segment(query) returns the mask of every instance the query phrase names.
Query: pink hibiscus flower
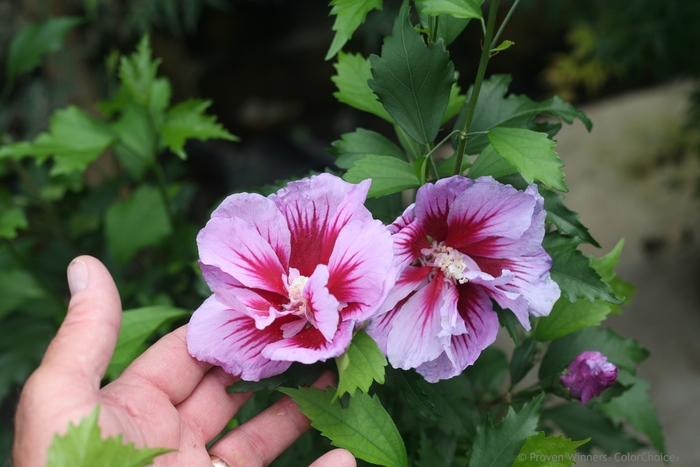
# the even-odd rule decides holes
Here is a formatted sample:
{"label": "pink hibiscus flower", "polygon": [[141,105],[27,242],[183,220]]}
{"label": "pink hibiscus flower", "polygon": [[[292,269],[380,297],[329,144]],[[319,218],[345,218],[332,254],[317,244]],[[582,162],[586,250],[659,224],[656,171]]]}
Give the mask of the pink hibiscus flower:
{"label": "pink hibiscus flower", "polygon": [[405,369],[414,368],[429,381],[433,382],[460,374],[467,366],[473,364],[483,349],[495,341],[499,323],[491,299],[501,307],[511,309],[524,327],[530,329],[529,316],[547,316],[560,294],[559,286],[550,279],[551,259],[542,247],[545,214],[542,198],[533,184],[523,192],[487,177],[475,180],[455,176],[419,188],[415,201],[390,227],[393,234],[397,268],[400,272],[400,277],[382,309],[383,314],[374,319],[367,330],[383,350],[394,367]]}
{"label": "pink hibiscus flower", "polygon": [[188,327],[187,342],[192,357],[223,367],[229,373],[254,381],[281,373],[295,361],[308,364],[339,356],[348,348],[355,326],[375,315],[397,278],[393,262],[393,242],[389,231],[363,206],[370,184],[369,180],[354,186],[328,173],[294,182],[267,198],[256,194],[236,194],[227,198],[213,213],[210,220],[197,237],[202,272],[213,293],[195,312]]}

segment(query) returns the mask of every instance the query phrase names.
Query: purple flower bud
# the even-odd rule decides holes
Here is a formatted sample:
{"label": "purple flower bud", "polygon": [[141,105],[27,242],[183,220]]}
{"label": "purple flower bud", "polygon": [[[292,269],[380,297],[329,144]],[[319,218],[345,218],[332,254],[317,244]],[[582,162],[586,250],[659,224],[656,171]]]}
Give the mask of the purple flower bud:
{"label": "purple flower bud", "polygon": [[579,400],[584,404],[594,397],[598,396],[607,388],[611,386],[616,382],[618,369],[615,365],[607,361],[607,358],[599,352],[595,351],[584,351],[567,368],[568,374],[561,376],[560,380],[563,386],[569,389],[570,396]]}

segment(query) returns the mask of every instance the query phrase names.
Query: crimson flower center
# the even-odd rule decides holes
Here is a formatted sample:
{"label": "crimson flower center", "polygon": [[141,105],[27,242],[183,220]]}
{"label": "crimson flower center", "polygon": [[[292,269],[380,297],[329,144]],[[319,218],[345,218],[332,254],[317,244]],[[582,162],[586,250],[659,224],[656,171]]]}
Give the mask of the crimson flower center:
{"label": "crimson flower center", "polygon": [[467,255],[451,247],[445,245],[444,242],[433,242],[431,248],[422,249],[421,252],[424,256],[421,259],[421,263],[425,266],[429,266],[440,269],[443,273],[446,279],[450,279],[460,284],[468,283],[468,279],[465,274],[470,271],[480,271],[480,269],[474,260]]}

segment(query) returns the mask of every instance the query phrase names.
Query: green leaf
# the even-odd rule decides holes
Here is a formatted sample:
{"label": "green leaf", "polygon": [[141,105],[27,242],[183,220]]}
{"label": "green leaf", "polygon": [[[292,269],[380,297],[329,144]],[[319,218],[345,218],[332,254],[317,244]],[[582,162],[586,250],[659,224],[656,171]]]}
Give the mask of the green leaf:
{"label": "green leaf", "polygon": [[532,338],[528,338],[520,345],[514,349],[513,356],[509,366],[511,381],[510,385],[512,387],[524,378],[530,370],[534,367],[535,359],[538,350],[538,346],[536,340]]}
{"label": "green leaf", "polygon": [[635,384],[629,389],[623,392],[620,396],[612,398],[609,402],[603,403],[598,405],[598,409],[617,425],[619,425],[622,419],[626,420],[630,426],[638,432],[646,434],[656,449],[661,453],[666,452],[664,439],[658,418],[656,409],[648,393],[650,386],[648,382],[641,378],[635,377]]}
{"label": "green leaf", "polygon": [[386,359],[374,340],[363,330],[359,330],[354,336],[348,348],[344,354],[336,359],[339,375],[336,397],[341,397],[346,393],[354,396],[357,388],[367,394],[374,380],[384,385],[385,372],[384,367],[388,364]]}
{"label": "green leaf", "polygon": [[299,410],[309,418],[313,427],[319,430],[323,436],[328,437],[334,446],[348,449],[355,457],[371,463],[388,467],[407,467],[407,456],[404,443],[393,421],[376,396],[372,397],[364,393],[358,393],[352,398],[348,407],[344,408],[339,401],[335,401],[335,391],[329,387],[325,392],[313,387],[309,389],[280,388],[280,391],[290,396],[300,406]]}
{"label": "green leaf", "polygon": [[114,150],[126,168],[135,179],[140,180],[148,169],[153,163],[157,154],[157,138],[147,110],[141,105],[132,102],[124,108],[122,116],[111,126],[120,139]]}
{"label": "green leaf", "polygon": [[427,46],[420,34],[415,31],[410,21],[410,9],[408,1],[404,1],[390,36],[386,38],[382,47],[381,56],[371,55],[372,79],[367,83],[378,97],[383,106],[397,124],[403,128],[410,137],[420,144],[428,144],[433,142],[441,126],[449,100],[452,86],[454,82],[454,67],[441,39]]}
{"label": "green leaf", "polygon": [[499,155],[490,143],[483,149],[469,169],[467,176],[473,179],[483,176],[490,176],[497,178],[517,172],[516,167]]}
{"label": "green leaf", "polygon": [[415,467],[449,467],[435,444],[429,439],[424,430],[421,430],[420,435],[420,443],[418,451],[417,450],[418,457],[415,463]]}
{"label": "green leaf", "polygon": [[483,17],[480,3],[474,0],[420,0],[423,6],[421,13],[433,16],[438,16],[443,14],[447,14],[456,18],[469,19],[480,19]]}
{"label": "green leaf", "polygon": [[487,347],[479,356],[474,365],[467,367],[463,374],[467,377],[476,392],[489,394],[496,397],[500,394],[505,380],[509,372],[509,364],[505,355],[501,350],[491,347]]}
{"label": "green leaf", "polygon": [[493,310],[497,313],[499,321],[500,326],[506,329],[509,335],[516,345],[520,345],[518,331],[518,327],[520,323],[518,319],[512,311],[503,309],[492,299]]}
{"label": "green leaf", "polygon": [[544,208],[547,213],[546,222],[553,223],[561,233],[565,233],[572,236],[577,236],[582,240],[595,246],[600,248],[599,244],[590,234],[588,230],[579,220],[580,214],[570,210],[563,204],[563,200],[564,196],[559,193],[540,187],[539,192],[544,198]]}
{"label": "green leaf", "polygon": [[556,339],[588,327],[599,325],[611,311],[612,305],[597,299],[593,303],[583,300],[579,300],[572,304],[566,297],[561,297],[555,304],[552,310],[548,316],[539,318],[539,322],[536,333],[536,338],[541,341],[547,341]]}
{"label": "green leaf", "polygon": [[13,208],[5,209],[0,212],[0,238],[10,240],[16,238],[18,229],[25,229],[29,226],[23,210],[17,206]]}
{"label": "green leaf", "polygon": [[[437,22],[437,34],[433,34],[431,30],[431,24],[435,24],[431,20],[431,16],[422,12],[424,2],[416,1],[415,4],[424,31],[428,31],[428,35],[436,40],[442,38],[447,47],[461,34],[468,24],[470,19],[457,18],[448,14],[439,15]],[[478,3],[482,3],[484,0],[478,0]]]}
{"label": "green leaf", "polygon": [[562,295],[568,297],[569,301],[574,302],[579,298],[585,298],[592,302],[596,299],[603,300],[615,304],[623,303],[611,291],[609,286],[601,280],[599,275],[590,265],[590,260],[584,256],[577,248],[581,241],[574,237],[570,237],[554,233],[545,234],[543,246],[552,259],[552,267],[550,271],[552,279],[556,281],[562,290]]}
{"label": "green leaf", "polygon": [[336,32],[332,43],[324,59],[329,60],[341,50],[344,45],[351,37],[354,32],[365,20],[367,14],[374,9],[382,10],[382,0],[332,0],[330,4],[333,7],[329,15],[337,15],[332,30]]}
{"label": "green leaf", "polygon": [[435,421],[439,419],[440,415],[436,410],[435,406],[431,399],[427,393],[426,383],[423,377],[412,371],[407,371],[390,369],[387,373],[387,386],[398,391],[403,401],[411,408],[427,419]]}
{"label": "green leaf", "polygon": [[545,432],[540,432],[535,436],[528,439],[518,455],[511,467],[570,467],[576,463],[577,456],[576,449],[580,446],[588,442],[588,439],[580,441],[573,441],[570,439],[564,439],[563,436],[555,436],[545,437]]}
{"label": "green leaf", "polygon": [[157,188],[147,185],[142,185],[133,192],[129,198],[112,205],[107,211],[105,221],[105,232],[107,245],[114,258],[121,263],[125,263],[138,251],[143,248],[157,243],[171,233],[172,228],[166,208]]}
{"label": "green leaf", "polygon": [[552,148],[557,143],[548,138],[546,134],[525,129],[498,127],[490,130],[487,136],[494,149],[508,162],[516,167],[527,183],[532,183],[536,180],[540,180],[547,186],[566,192],[568,188],[564,181],[564,174],[560,169],[564,164]]}
{"label": "green leaf", "polygon": [[127,93],[130,99],[148,109],[155,124],[160,124],[163,113],[170,103],[171,89],[169,82],[165,79],[157,77],[157,70],[160,63],[160,59],[153,60],[151,54],[150,40],[148,35],[144,35],[138,45],[135,52],[127,57],[122,57],[120,62],[119,75],[122,85],[123,92]]}
{"label": "green leaf", "polygon": [[23,269],[8,267],[4,267],[0,269],[0,318],[2,318],[10,312],[14,310],[20,305],[28,300],[43,297],[46,293],[34,277]]}
{"label": "green leaf", "polygon": [[393,120],[378,100],[377,96],[368,85],[368,80],[372,78],[371,67],[370,62],[359,54],[356,55],[339,52],[337,61],[334,65],[337,74],[331,77],[331,79],[339,90],[333,94],[338,101],[349,105],[355,108],[375,115],[393,124]]}
{"label": "green leaf", "polygon": [[428,156],[421,156],[415,160],[413,164],[414,168],[414,172],[419,181],[419,185],[422,185],[426,183],[427,178]]}
{"label": "green leaf", "polygon": [[323,365],[311,365],[294,362],[289,369],[281,374],[277,375],[257,381],[250,381],[240,380],[227,387],[227,392],[231,394],[238,393],[267,391],[271,392],[280,387],[288,387],[311,386],[321,375],[328,368]]}
{"label": "green leaf", "polygon": [[495,48],[494,47],[491,51],[492,53],[506,50],[515,44],[514,43],[514,42],[509,40],[505,40]]}
{"label": "green leaf", "polygon": [[472,450],[472,454],[469,463],[469,467],[504,466],[511,466],[528,438],[537,434],[536,428],[539,420],[539,411],[545,394],[541,394],[529,403],[524,405],[517,414],[510,406],[506,416],[500,424],[494,426],[488,415],[477,428]]}
{"label": "green leaf", "polygon": [[542,361],[539,372],[540,379],[543,380],[558,375],[582,352],[592,350],[599,351],[613,364],[634,374],[636,370],[636,365],[648,357],[649,353],[635,339],[626,339],[618,335],[609,328],[602,329],[593,327],[589,327],[580,331],[565,336],[552,341]]}
{"label": "green leaf", "polygon": [[401,146],[409,157],[409,160],[413,160],[417,159],[425,154],[427,146],[419,144],[414,140],[398,125],[394,125],[395,133],[399,142]]}
{"label": "green leaf", "polygon": [[563,430],[566,435],[573,439],[581,439],[590,438],[589,442],[581,447],[582,451],[587,452],[595,446],[608,454],[615,453],[628,453],[636,450],[643,446],[640,442],[617,428],[599,412],[586,405],[582,405],[578,402],[570,402],[545,410],[542,416],[551,420]]}
{"label": "green leaf", "polygon": [[41,22],[27,26],[14,36],[9,48],[6,69],[6,75],[8,83],[13,83],[18,74],[30,71],[38,65],[41,59],[45,54],[58,51],[62,48],[65,36],[69,30],[82,22],[82,18],[72,17],[63,17],[59,18],[51,18]]}
{"label": "green leaf", "polygon": [[460,94],[461,90],[460,86],[457,83],[459,73],[455,72],[454,78],[455,80],[451,88],[448,103],[444,115],[442,119],[442,124],[446,123],[450,119],[457,115],[465,104],[466,95]]}
{"label": "green leaf", "polygon": [[46,321],[28,313],[15,313],[0,322],[0,369],[0,401],[5,399],[13,385],[21,385],[31,373],[39,364],[48,344],[55,334],[57,329],[55,324]]}
{"label": "green leaf", "polygon": [[[596,300],[592,303],[580,300],[573,303],[568,302],[565,297],[561,297],[555,304],[551,312],[548,316],[540,318],[537,330],[537,339],[543,341],[552,340],[590,326],[596,326],[605,319],[607,315],[620,309],[619,305]],[[591,258],[590,265],[601,277],[603,281],[607,283],[615,279],[613,268],[617,263],[624,243],[622,239],[613,250],[598,260]],[[626,290],[630,294],[634,290],[632,285],[632,291]],[[616,296],[618,291],[613,289]],[[618,283],[624,283],[620,279]]]}
{"label": "green leaf", "polygon": [[216,122],[216,117],[205,114],[206,109],[211,105],[211,101],[206,101],[191,99],[175,106],[167,112],[164,122],[160,128],[163,144],[183,159],[185,159],[184,144],[187,139],[197,139],[202,141],[213,138],[237,142],[239,138],[233,135]]}
{"label": "green leaf", "polygon": [[598,259],[591,257],[591,267],[600,275],[602,280],[610,285],[612,292],[618,297],[622,297],[624,301],[621,305],[611,305],[611,314],[615,314],[621,312],[621,307],[629,303],[636,289],[634,285],[621,279],[615,274],[614,269],[618,262],[624,243],[624,239],[621,239],[615,247],[610,252]]}
{"label": "green leaf", "polygon": [[[475,429],[482,417],[477,409],[473,395],[476,391],[471,390],[470,382],[466,375],[463,373],[458,376],[431,384],[425,384],[426,392],[429,396],[439,417],[434,424],[438,431],[434,433],[440,438],[444,436],[453,437],[459,437],[469,441],[473,440]],[[507,365],[505,371],[507,375]]]}
{"label": "green leaf", "polygon": [[[506,75],[494,75],[483,81],[472,122],[469,132],[486,132],[496,127],[522,128],[541,131],[541,125],[535,124],[533,119],[539,115],[547,115],[570,124],[577,118],[581,120],[590,132],[592,124],[585,114],[556,96],[541,102],[536,102],[523,95],[506,94],[512,77]],[[477,154],[489,143],[485,134],[476,134],[468,141],[466,150],[468,154]],[[455,129],[462,129],[466,115],[466,107],[461,113],[455,124]],[[467,101],[471,96],[473,87],[467,91]],[[561,126],[551,126],[552,130]]]}
{"label": "green leaf", "polygon": [[115,350],[106,373],[106,376],[113,380],[137,357],[146,349],[146,341],[160,326],[190,315],[189,311],[169,306],[152,306],[123,311],[122,322]]}
{"label": "green leaf", "polygon": [[64,174],[83,170],[109,147],[115,141],[115,134],[107,125],[95,119],[77,107],[69,106],[68,108],[56,111],[51,117],[49,133],[41,133],[32,143],[22,142],[0,148],[0,158],[11,156],[17,158],[28,156],[36,157],[40,163],[53,154],[55,163],[51,171],[52,175]]}
{"label": "green leaf", "polygon": [[413,166],[406,162],[393,157],[373,155],[370,154],[354,162],[354,164],[342,178],[351,183],[358,183],[367,179],[372,179],[372,183],[367,197],[376,197],[385,195],[420,186],[419,181],[415,174]]}
{"label": "green leaf", "polygon": [[337,157],[336,166],[343,169],[350,169],[355,161],[369,154],[393,157],[405,161],[405,156],[402,150],[398,146],[382,135],[374,131],[358,128],[355,132],[342,134],[340,140],[333,141],[332,148],[327,151]]}
{"label": "green leaf", "polygon": [[83,418],[77,426],[71,422],[65,435],[55,435],[48,451],[48,459],[46,467],[91,467],[95,466],[108,467],[140,467],[152,465],[155,457],[170,452],[172,449],[162,448],[145,448],[136,449],[133,443],[123,444],[122,435],[102,439],[101,430],[98,424],[99,406],[96,406],[90,416]]}

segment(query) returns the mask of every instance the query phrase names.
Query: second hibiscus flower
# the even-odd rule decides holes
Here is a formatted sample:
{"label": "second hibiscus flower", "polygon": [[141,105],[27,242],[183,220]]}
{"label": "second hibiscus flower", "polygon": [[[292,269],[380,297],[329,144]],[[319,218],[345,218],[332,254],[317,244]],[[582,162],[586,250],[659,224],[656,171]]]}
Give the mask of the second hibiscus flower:
{"label": "second hibiscus flower", "polygon": [[544,234],[544,219],[543,200],[534,184],[522,192],[487,177],[474,180],[455,176],[419,188],[415,201],[390,228],[393,234],[397,269],[402,273],[383,307],[384,314],[374,319],[367,331],[378,343],[394,367],[405,369],[414,368],[431,382],[456,376],[475,361],[481,352],[495,340],[499,325],[498,317],[492,306],[492,298],[500,307],[510,309],[526,329],[530,329],[529,316],[547,316],[560,294],[559,286],[550,278],[551,259],[541,245]]}

